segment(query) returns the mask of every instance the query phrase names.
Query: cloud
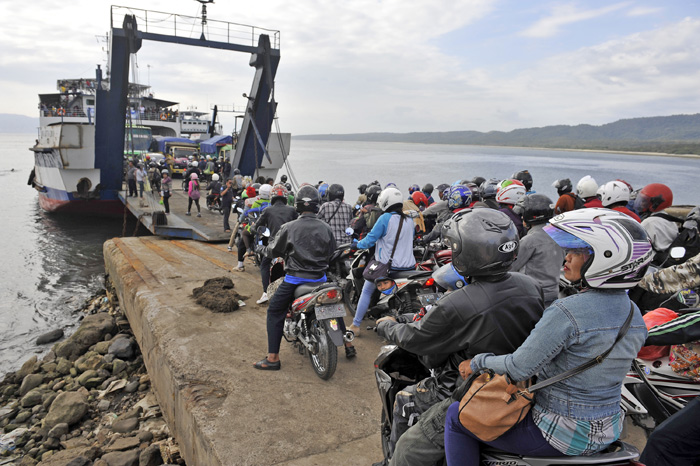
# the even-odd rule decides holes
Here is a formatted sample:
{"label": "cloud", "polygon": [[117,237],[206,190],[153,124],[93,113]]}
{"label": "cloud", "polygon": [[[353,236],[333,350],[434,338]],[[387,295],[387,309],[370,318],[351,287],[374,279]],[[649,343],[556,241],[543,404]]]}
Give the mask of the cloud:
{"label": "cloud", "polygon": [[563,27],[567,25],[600,17],[621,9],[629,5],[629,2],[623,2],[596,9],[581,10],[574,4],[555,5],[552,10],[549,16],[541,19],[520,33],[527,37],[540,38],[551,37],[557,35]]}
{"label": "cloud", "polygon": [[664,10],[660,7],[634,7],[627,12],[627,16],[644,16],[658,13]]}

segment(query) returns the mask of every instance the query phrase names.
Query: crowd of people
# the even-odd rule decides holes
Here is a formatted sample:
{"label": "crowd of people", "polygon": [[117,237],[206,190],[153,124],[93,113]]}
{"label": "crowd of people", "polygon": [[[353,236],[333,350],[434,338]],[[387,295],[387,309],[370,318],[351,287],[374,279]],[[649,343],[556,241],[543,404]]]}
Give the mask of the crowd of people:
{"label": "crowd of people", "polygon": [[[396,396],[388,458],[379,464],[404,465],[433,464],[446,456],[448,464],[479,464],[479,448],[485,443],[509,452],[537,456],[590,455],[606,448],[621,435],[624,415],[620,408],[621,382],[648,335],[641,311],[626,293],[642,279],[650,263],[664,264],[672,247],[688,241],[682,233],[686,220],[665,212],[673,203],[672,189],[662,183],[651,183],[636,190],[621,178],[599,184],[590,174],[573,184],[569,178],[554,181],[559,197],[555,200],[534,191],[531,173],[524,169],[503,180],[478,177],[448,183],[409,186],[405,195],[393,182],[383,186],[377,181],[358,186],[358,199],[348,204],[344,187],[334,183],[302,184],[295,193],[287,179],[254,179],[206,160],[192,162],[184,178],[188,181],[188,216],[194,203],[200,216],[200,179],[209,179],[208,201],[218,197],[224,210],[223,229],[231,234],[228,249],[237,251],[236,271],[245,271],[245,256],[259,253],[263,292],[257,304],[267,304],[268,355],[253,365],[258,370],[281,370],[279,351],[284,319],[298,285],[326,281],[330,258],[338,245],[351,242],[354,250],[374,248],[374,261],[388,265],[389,273],[415,269],[414,245],[437,242],[452,250],[452,266],[468,285],[446,295],[422,316],[383,317],[377,321],[376,331],[385,340],[420,356],[432,370],[432,376],[402,390]],[[493,442],[484,442],[459,423],[459,403],[450,398],[454,390],[473,372],[488,369],[517,381],[537,377],[540,381],[573,369],[610,348],[610,354],[595,367],[538,391],[532,410],[513,428]],[[349,330],[358,338],[376,284],[366,279]],[[271,298],[268,294],[271,263],[276,256],[284,258],[286,276]],[[130,195],[143,190],[144,169],[130,166],[128,178]],[[166,213],[173,182],[167,169],[163,169],[158,183]],[[268,229],[269,241],[262,247],[256,240],[256,233]],[[358,352],[351,342],[345,342],[346,358],[354,358]],[[665,464],[657,450],[666,448],[650,442],[657,459],[649,464]],[[235,204],[238,215],[236,228],[231,228],[228,218]],[[150,170],[148,176],[158,177],[158,170]],[[688,216],[700,217],[697,207]]]}
{"label": "crowd of people", "polygon": [[[244,251],[256,250],[265,256],[261,269],[264,293],[258,304],[268,302],[269,264],[274,257],[284,257],[287,276],[268,303],[268,355],[253,365],[258,370],[281,370],[279,348],[284,317],[298,285],[325,281],[330,257],[336,245],[349,242],[347,229],[351,229],[353,249],[374,248],[374,260],[389,265],[389,271],[411,270],[416,267],[413,245],[437,240],[452,250],[452,265],[469,285],[446,295],[423,316],[383,317],[377,321],[377,332],[384,339],[424,358],[434,375],[398,392],[394,408],[389,457],[379,464],[433,464],[446,456],[448,464],[479,464],[479,447],[486,443],[509,452],[537,456],[589,455],[604,449],[620,437],[624,415],[620,407],[621,383],[648,335],[641,311],[625,292],[640,282],[652,260],[662,261],[679,238],[684,220],[664,211],[673,204],[671,188],[656,182],[635,190],[625,180],[613,180],[599,185],[592,176],[584,176],[575,186],[568,178],[553,182],[560,198],[554,200],[533,191],[533,179],[525,169],[504,180],[474,178],[441,185],[410,186],[406,197],[392,182],[382,187],[378,181],[359,186],[359,198],[352,204],[345,203],[345,189],[339,184],[302,185],[295,196],[284,182],[246,186],[244,218],[257,209],[262,213],[238,242],[238,270],[244,270]],[[593,368],[538,391],[532,410],[513,428],[493,442],[483,442],[459,422],[459,404],[450,397],[455,388],[474,371],[489,369],[517,380],[545,379],[571,370],[611,348],[608,356]],[[376,284],[365,281],[352,324],[347,327],[357,337]],[[253,247],[250,234],[261,225],[271,230],[269,245]],[[346,342],[346,357],[354,357],[358,351]],[[570,285],[563,294],[560,290],[561,273]]]}

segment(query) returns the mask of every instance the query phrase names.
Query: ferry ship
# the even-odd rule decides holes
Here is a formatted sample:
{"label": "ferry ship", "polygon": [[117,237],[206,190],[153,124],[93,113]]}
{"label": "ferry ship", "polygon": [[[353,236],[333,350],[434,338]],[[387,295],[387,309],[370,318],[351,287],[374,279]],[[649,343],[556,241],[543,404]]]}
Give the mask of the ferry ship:
{"label": "ferry ship", "polygon": [[[39,94],[40,127],[36,144],[31,148],[35,157],[35,167],[29,182],[38,191],[40,205],[44,210],[95,215],[113,215],[123,213],[123,204],[118,198],[117,193],[101,189],[101,169],[96,166],[95,134],[96,92],[98,86],[108,87],[109,82],[96,79],[62,79],[57,81],[57,93]],[[176,102],[155,98],[149,85],[130,83],[129,88],[125,130],[125,152],[134,153],[149,151],[152,136],[175,137],[189,137],[210,132],[206,113],[193,111],[178,111]]]}

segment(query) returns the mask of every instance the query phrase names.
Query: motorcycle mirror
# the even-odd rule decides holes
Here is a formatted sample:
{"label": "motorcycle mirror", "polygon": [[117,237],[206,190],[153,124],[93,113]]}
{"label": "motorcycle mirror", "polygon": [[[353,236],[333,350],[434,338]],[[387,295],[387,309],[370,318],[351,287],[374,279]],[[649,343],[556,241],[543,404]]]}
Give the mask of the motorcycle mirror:
{"label": "motorcycle mirror", "polygon": [[361,205],[360,204],[356,204],[355,207],[356,210],[360,210],[361,209]]}
{"label": "motorcycle mirror", "polygon": [[239,213],[243,213],[244,212],[242,208],[240,207],[238,207],[237,210]]}
{"label": "motorcycle mirror", "polygon": [[354,229],[352,227],[348,227],[345,231],[346,235],[351,236],[354,234]]}
{"label": "motorcycle mirror", "polygon": [[670,256],[674,259],[679,259],[684,257],[686,253],[686,249],[684,247],[680,246],[679,247],[675,247],[671,248],[670,252]]}

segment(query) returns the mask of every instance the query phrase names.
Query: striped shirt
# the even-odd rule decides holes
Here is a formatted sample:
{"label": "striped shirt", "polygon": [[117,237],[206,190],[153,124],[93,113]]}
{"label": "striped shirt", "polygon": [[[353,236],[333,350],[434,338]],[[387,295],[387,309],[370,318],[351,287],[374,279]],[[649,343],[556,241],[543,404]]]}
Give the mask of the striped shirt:
{"label": "striped shirt", "polygon": [[533,420],[541,431],[545,440],[557,450],[568,456],[590,455],[603,449],[619,438],[623,426],[624,416],[622,410],[616,415],[592,421],[577,420],[554,414],[539,406],[535,405],[532,410]]}

